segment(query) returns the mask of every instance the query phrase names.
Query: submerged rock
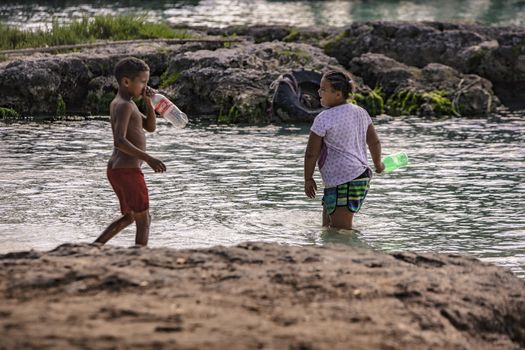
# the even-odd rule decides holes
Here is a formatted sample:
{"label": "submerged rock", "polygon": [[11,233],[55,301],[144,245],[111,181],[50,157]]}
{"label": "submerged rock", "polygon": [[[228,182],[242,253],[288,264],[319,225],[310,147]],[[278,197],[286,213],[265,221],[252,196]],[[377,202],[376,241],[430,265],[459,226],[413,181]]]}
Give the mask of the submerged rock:
{"label": "submerged rock", "polygon": [[0,255],[0,311],[1,347],[7,349],[79,347],[86,349],[118,348],[237,349],[265,348],[276,349],[495,349],[517,349],[525,346],[525,283],[507,271],[472,258],[441,254],[398,253],[388,254],[350,247],[303,247],[261,243],[247,243],[232,247],[217,247],[190,250],[102,247],[80,244],[66,244],[48,252],[27,251]]}

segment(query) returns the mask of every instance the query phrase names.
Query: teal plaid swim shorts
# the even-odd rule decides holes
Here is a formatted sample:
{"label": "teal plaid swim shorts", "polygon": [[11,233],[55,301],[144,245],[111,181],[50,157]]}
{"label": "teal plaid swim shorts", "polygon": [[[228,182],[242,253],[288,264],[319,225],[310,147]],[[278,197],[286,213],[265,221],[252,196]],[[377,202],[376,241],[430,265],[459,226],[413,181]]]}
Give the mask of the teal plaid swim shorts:
{"label": "teal plaid swim shorts", "polygon": [[334,213],[337,207],[347,207],[351,212],[356,213],[359,211],[369,190],[370,176],[369,170],[367,170],[357,178],[346,183],[332,187],[324,188],[324,195],[322,199],[322,204],[325,208],[327,213],[330,215]]}

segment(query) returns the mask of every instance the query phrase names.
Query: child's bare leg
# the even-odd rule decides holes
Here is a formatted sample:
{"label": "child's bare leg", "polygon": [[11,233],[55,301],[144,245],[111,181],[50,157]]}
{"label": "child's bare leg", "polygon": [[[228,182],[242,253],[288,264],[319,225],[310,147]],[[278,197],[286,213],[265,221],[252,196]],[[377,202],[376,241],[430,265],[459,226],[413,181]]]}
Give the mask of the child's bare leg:
{"label": "child's bare leg", "polygon": [[132,223],[133,223],[134,219],[133,213],[127,213],[111,223],[102,233],[95,241],[95,243],[100,243],[104,244],[121,231]]}
{"label": "child's bare leg", "polygon": [[324,206],[323,205],[322,222],[322,226],[324,227],[328,227],[330,224],[330,217],[327,212]]}
{"label": "child's bare leg", "polygon": [[354,213],[349,210],[345,207],[337,207],[335,211],[330,217],[331,223],[331,227],[335,228],[348,229],[348,230],[352,229],[352,225]]}
{"label": "child's bare leg", "polygon": [[137,228],[136,235],[135,244],[138,245],[146,246],[148,242],[151,217],[148,209],[144,211],[136,214],[135,213],[136,230]]}

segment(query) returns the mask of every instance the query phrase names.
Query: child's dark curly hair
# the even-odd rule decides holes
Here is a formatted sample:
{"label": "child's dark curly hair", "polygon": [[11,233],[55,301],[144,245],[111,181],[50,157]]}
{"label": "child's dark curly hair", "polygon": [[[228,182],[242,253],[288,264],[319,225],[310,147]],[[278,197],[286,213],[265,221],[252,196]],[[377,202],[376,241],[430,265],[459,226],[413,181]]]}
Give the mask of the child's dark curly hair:
{"label": "child's dark curly hair", "polygon": [[353,92],[353,85],[352,80],[345,72],[337,71],[333,70],[328,72],[323,75],[323,79],[327,80],[331,85],[333,89],[337,91],[341,91],[342,95],[347,100],[351,92]]}
{"label": "child's dark curly hair", "polygon": [[150,70],[148,65],[144,61],[134,57],[129,57],[121,60],[116,64],[114,72],[115,78],[120,85],[121,80],[125,77],[132,79],[138,76],[140,72],[146,71]]}

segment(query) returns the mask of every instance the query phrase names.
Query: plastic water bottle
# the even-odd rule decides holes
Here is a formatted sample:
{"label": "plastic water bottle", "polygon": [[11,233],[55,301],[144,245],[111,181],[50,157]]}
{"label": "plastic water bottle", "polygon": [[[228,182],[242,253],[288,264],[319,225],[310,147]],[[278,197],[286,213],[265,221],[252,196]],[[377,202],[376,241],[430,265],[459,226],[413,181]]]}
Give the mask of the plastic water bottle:
{"label": "plastic water bottle", "polygon": [[156,112],[160,114],[164,118],[170,122],[175,126],[180,128],[184,128],[188,122],[188,118],[186,114],[182,112],[179,108],[166,97],[162,95],[157,93],[152,98],[152,102],[154,106]]}
{"label": "plastic water bottle", "polygon": [[404,152],[400,152],[398,153],[386,156],[383,160],[383,163],[385,167],[385,172],[391,172],[399,168],[407,165],[408,163],[408,157],[406,153]]}

